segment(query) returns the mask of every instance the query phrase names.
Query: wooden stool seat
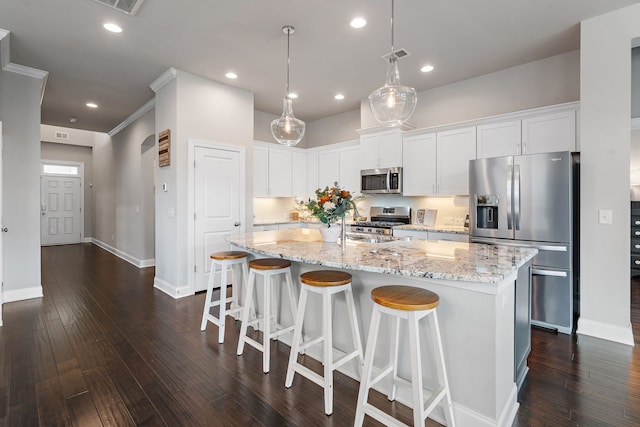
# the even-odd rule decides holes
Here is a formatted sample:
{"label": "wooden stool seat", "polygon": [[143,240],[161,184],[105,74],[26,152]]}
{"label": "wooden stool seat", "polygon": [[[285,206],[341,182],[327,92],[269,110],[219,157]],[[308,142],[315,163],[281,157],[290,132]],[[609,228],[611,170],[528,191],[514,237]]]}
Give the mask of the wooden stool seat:
{"label": "wooden stool seat", "polygon": [[346,272],[329,270],[320,270],[318,271],[314,271],[303,273],[300,277],[300,281],[305,284],[312,286],[339,286],[351,283],[352,279],[352,275]]}
{"label": "wooden stool seat", "polygon": [[[358,397],[354,427],[363,426],[364,416],[368,415],[387,426],[394,426],[398,427],[406,425],[368,401],[369,390],[386,377],[391,376],[391,386],[388,392],[388,399],[394,402],[398,385],[411,386],[413,426],[424,426],[425,420],[437,405],[441,405],[447,427],[455,426],[453,409],[448,382],[436,308],[439,302],[439,296],[433,292],[420,288],[408,286],[384,286],[371,290],[371,297],[374,302]],[[423,317],[428,320],[431,349],[433,353],[432,361],[435,366],[435,375],[428,393],[423,387],[423,357],[421,353],[421,344],[420,321]],[[385,346],[389,352],[389,363],[380,370],[376,369],[374,374],[374,363],[381,316],[389,317],[392,322],[390,339],[385,341]],[[400,319],[408,326],[409,349],[411,364],[411,381],[398,376],[398,362]]]}
{"label": "wooden stool seat", "polygon": [[244,258],[248,257],[249,253],[242,251],[221,251],[223,252],[218,252],[210,254],[210,258],[216,260],[227,260]]}
{"label": "wooden stool seat", "polygon": [[[304,273],[300,277],[301,289],[295,323],[294,333],[285,382],[285,387],[291,387],[296,372],[324,388],[325,413],[331,416],[333,409],[333,372],[341,366],[354,359],[356,363],[356,369],[360,372],[363,361],[363,353],[354,299],[351,286],[352,276],[346,272],[330,270],[321,270]],[[346,306],[351,332],[353,347],[340,357],[334,357],[333,317],[332,306],[332,296],[343,292],[345,293]],[[322,297],[322,335],[313,339],[303,340],[302,332],[308,295],[310,292]],[[298,362],[298,355],[305,353],[306,349],[319,343],[323,343],[322,361],[324,366],[323,373],[319,374]]]}
{"label": "wooden stool seat", "polygon": [[[207,322],[212,322],[218,326],[218,342],[223,344],[224,340],[226,318],[227,314],[233,314],[242,311],[239,298],[240,292],[238,276],[233,272],[233,267],[240,266],[242,271],[242,282],[246,287],[248,275],[247,260],[249,253],[242,251],[221,251],[221,252],[210,253],[211,265],[207,287],[207,291],[201,324],[201,331],[206,331]],[[220,292],[217,300],[212,300],[216,272],[219,266],[220,272]],[[232,276],[232,296],[227,298],[227,276],[228,270],[231,270]],[[211,313],[211,308],[219,306],[219,313],[217,317]],[[229,302],[230,308],[226,309]]]}
{"label": "wooden stool seat", "polygon": [[411,286],[385,286],[376,288],[371,291],[371,298],[376,304],[398,310],[409,311],[414,311],[429,310],[437,307],[439,303],[439,296],[435,293],[428,290]]}
{"label": "wooden stool seat", "polygon": [[[249,261],[249,276],[247,285],[246,300],[245,306],[242,312],[242,324],[237,349],[237,355],[242,355],[245,343],[255,348],[263,353],[263,372],[268,374],[270,366],[270,341],[285,333],[293,331],[294,325],[284,327],[278,323],[279,297],[273,282],[274,277],[283,275],[286,282],[285,286],[290,304],[291,316],[295,317],[297,309],[291,273],[291,261],[278,258],[260,258]],[[254,320],[249,320],[251,313],[256,282],[256,276],[262,277],[262,304],[260,316],[255,316]],[[262,325],[262,342],[248,336],[247,331],[248,326],[252,326],[257,330]]]}
{"label": "wooden stool seat", "polygon": [[249,262],[249,268],[257,270],[275,270],[287,268],[291,267],[291,261],[286,260],[277,258],[263,258],[261,259],[255,259]]}

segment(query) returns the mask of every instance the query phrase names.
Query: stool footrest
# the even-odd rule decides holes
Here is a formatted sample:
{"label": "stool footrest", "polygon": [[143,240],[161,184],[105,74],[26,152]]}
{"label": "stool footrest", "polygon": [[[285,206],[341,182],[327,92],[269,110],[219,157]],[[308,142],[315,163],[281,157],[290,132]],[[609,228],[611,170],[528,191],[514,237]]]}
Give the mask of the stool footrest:
{"label": "stool footrest", "polygon": [[369,382],[369,387],[371,388],[385,377],[394,370],[392,365],[388,365],[374,378]]}
{"label": "stool footrest", "polygon": [[381,423],[387,426],[404,427],[410,427],[409,425],[405,424],[374,406],[368,403],[363,404],[364,413],[369,415]]}
{"label": "stool footrest", "polygon": [[359,350],[357,349],[350,353],[345,355],[339,359],[335,360],[333,363],[333,370],[337,369],[343,365],[347,362],[358,356],[359,356]]}
{"label": "stool footrest", "polygon": [[296,361],[292,369],[323,388],[325,386],[325,382],[324,377],[297,362]]}
{"label": "stool footrest", "polygon": [[299,348],[300,352],[301,352],[307,349],[312,346],[322,342],[324,341],[324,337],[322,336],[319,337],[311,341],[306,342],[302,345],[299,346]]}

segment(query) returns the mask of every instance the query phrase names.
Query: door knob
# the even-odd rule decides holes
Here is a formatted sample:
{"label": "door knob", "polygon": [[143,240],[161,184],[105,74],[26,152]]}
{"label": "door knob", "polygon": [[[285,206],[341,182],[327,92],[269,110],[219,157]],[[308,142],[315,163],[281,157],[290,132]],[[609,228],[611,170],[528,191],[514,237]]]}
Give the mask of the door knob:
{"label": "door knob", "polygon": [[234,222],[234,226],[237,227],[241,225],[241,223],[239,222]]}
{"label": "door knob", "polygon": [[4,232],[8,232],[8,227],[2,227],[1,231]]}

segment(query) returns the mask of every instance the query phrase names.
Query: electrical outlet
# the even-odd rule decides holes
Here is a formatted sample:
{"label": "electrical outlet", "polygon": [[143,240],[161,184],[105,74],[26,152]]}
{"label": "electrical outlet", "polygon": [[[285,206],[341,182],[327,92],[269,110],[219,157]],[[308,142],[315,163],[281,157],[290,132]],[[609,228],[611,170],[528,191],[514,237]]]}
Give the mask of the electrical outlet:
{"label": "electrical outlet", "polygon": [[612,224],[612,210],[599,210],[599,224]]}

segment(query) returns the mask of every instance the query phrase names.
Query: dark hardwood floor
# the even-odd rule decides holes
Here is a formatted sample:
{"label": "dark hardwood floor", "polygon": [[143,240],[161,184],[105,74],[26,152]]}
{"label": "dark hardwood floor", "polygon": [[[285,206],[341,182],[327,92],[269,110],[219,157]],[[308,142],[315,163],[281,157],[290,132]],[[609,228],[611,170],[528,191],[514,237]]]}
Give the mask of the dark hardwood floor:
{"label": "dark hardwood floor", "polygon": [[[175,300],[152,288],[154,269],[138,269],[91,244],[42,248],[42,261],[44,298],[4,304],[4,326],[0,328],[0,426],[126,426],[130,425],[203,426],[314,426],[351,426],[353,421],[359,383],[339,373],[335,374],[334,415],[324,416],[322,389],[297,375],[292,389],[285,389],[284,383],[289,347],[281,342],[272,342],[271,372],[262,374],[260,353],[249,347],[240,358],[235,353],[240,323],[228,322],[225,344],[217,344],[217,328],[209,323],[206,334],[198,331],[205,294]],[[514,426],[640,426],[640,356],[635,348],[587,337],[572,337],[535,329],[532,333],[533,350],[529,360],[530,371],[519,396],[520,406]],[[633,284],[632,320],[637,342],[640,337],[640,280]],[[411,410],[376,393],[374,399],[391,410],[405,422],[411,423]]]}

